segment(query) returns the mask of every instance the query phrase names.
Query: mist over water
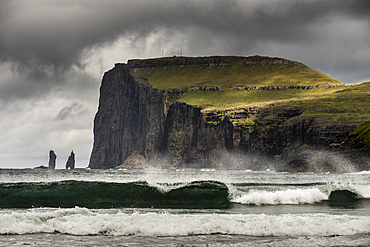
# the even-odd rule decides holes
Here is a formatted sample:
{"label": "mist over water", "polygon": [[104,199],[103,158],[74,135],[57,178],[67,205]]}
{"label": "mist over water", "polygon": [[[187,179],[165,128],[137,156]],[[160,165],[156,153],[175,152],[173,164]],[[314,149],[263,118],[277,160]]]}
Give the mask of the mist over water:
{"label": "mist over water", "polygon": [[[180,163],[177,168],[181,170],[194,169],[236,170],[242,170],[264,171],[268,170],[273,171],[302,172],[327,173],[325,172],[338,173],[350,173],[359,172],[365,170],[370,170],[370,159],[365,156],[361,156],[357,157],[357,163],[343,153],[324,150],[304,150],[295,147],[290,149],[281,155],[271,156],[257,154],[237,151],[220,151],[211,163],[191,162]],[[173,167],[165,155],[158,155],[158,156],[149,161],[151,168],[158,169],[164,169]]]}

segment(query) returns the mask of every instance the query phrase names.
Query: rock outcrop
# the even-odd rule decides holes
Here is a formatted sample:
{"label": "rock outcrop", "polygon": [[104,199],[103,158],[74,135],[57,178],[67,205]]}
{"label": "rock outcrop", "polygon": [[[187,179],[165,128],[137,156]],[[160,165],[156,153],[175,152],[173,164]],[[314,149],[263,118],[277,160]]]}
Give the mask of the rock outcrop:
{"label": "rock outcrop", "polygon": [[130,72],[134,72],[139,71],[145,69],[154,69],[160,67],[164,69],[164,70],[175,67],[181,67],[179,68],[189,67],[202,66],[207,68],[218,67],[226,67],[228,64],[241,61],[246,65],[251,66],[263,65],[264,66],[277,65],[275,64],[286,65],[291,64],[300,65],[299,62],[289,60],[281,58],[274,58],[262,56],[241,57],[235,56],[212,56],[210,57],[200,57],[194,58],[182,57],[178,57],[175,59],[163,59],[145,60],[145,63],[141,60],[129,60]]}
{"label": "rock outcrop", "polygon": [[136,151],[128,157],[120,166],[115,167],[115,169],[146,169],[151,168],[150,165],[144,156],[142,155],[137,151]]}
{"label": "rock outcrop", "polygon": [[66,163],[66,169],[75,169],[75,155],[73,151],[72,151]]}
{"label": "rock outcrop", "polygon": [[[172,96],[182,94],[189,90],[223,91],[221,87],[204,87],[184,89],[169,89],[161,90],[153,88],[145,78],[134,77],[130,74],[144,69],[154,69],[158,66],[165,70],[174,66],[183,67],[189,67],[199,65],[207,67],[224,66],[231,62],[242,60],[252,66],[259,63],[264,65],[298,63],[284,59],[259,57],[250,58],[228,57],[215,57],[191,59],[187,58],[142,61],[138,60],[131,60],[126,64],[115,64],[114,68],[104,74],[100,90],[99,108],[94,120],[94,143],[89,166],[94,169],[113,168],[124,164],[123,168],[129,168],[128,164],[124,162],[135,152],[139,152],[152,167],[169,168],[208,168],[215,167],[225,169],[263,169],[268,162],[277,161],[279,169],[302,152],[301,146],[309,146],[313,149],[323,148],[336,141],[337,135],[347,131],[353,131],[359,123],[340,123],[336,124],[323,122],[316,118],[302,115],[305,107],[268,107],[264,106],[244,107],[219,111],[203,111],[198,107],[179,102]],[[299,161],[299,171],[308,168],[304,161]],[[249,88],[234,88],[238,90],[253,90]],[[262,90],[280,89],[272,87],[267,87]],[[268,157],[262,161],[258,157]],[[289,165],[294,167],[294,162]]]}
{"label": "rock outcrop", "polygon": [[56,165],[56,160],[57,156],[52,149],[51,151],[50,149],[49,154],[49,161],[48,168],[51,169],[55,169]]}

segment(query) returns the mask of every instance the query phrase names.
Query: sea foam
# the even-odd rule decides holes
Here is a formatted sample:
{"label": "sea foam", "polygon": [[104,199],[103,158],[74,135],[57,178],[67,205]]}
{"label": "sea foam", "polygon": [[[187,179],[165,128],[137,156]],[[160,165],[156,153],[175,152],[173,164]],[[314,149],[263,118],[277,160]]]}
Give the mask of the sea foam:
{"label": "sea foam", "polygon": [[200,234],[239,234],[251,236],[322,236],[345,235],[366,234],[370,232],[370,216],[331,215],[325,214],[302,215],[292,214],[276,215],[254,214],[190,214],[177,214],[152,212],[142,213],[135,212],[131,213],[120,211],[112,213],[106,213],[106,211],[92,211],[85,208],[74,208],[72,209],[58,209],[46,212],[35,210],[27,212],[0,213],[0,234],[52,233],[57,232],[74,235],[110,235],[114,236],[125,235],[148,236],[184,236]]}
{"label": "sea foam", "polygon": [[278,191],[268,192],[270,191],[249,191],[249,193],[232,199],[232,202],[244,204],[264,205],[283,204],[311,204],[319,202],[328,199],[328,195],[322,192],[317,188],[313,188],[309,189],[290,189]]}

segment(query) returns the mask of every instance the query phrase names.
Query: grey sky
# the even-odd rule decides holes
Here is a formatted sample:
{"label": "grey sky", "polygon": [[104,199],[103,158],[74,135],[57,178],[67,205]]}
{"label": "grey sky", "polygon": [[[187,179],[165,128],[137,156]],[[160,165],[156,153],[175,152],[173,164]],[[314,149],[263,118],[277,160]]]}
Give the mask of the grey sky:
{"label": "grey sky", "polygon": [[1,106],[0,133],[0,159],[23,158],[47,158],[49,149],[54,149],[61,159],[67,158],[71,149],[75,150],[76,157],[88,159],[92,145],[92,121],[97,108],[100,83],[103,73],[117,62],[124,62],[132,58],[160,57],[163,49],[166,56],[178,55],[181,50],[184,56],[237,55],[245,56],[258,55],[278,56],[301,62],[344,82],[370,81],[370,0],[334,0],[330,1],[302,0],[251,0],[247,1],[235,0],[195,1],[191,0],[123,1],[87,0],[83,1],[23,0],[0,1],[0,102]]}

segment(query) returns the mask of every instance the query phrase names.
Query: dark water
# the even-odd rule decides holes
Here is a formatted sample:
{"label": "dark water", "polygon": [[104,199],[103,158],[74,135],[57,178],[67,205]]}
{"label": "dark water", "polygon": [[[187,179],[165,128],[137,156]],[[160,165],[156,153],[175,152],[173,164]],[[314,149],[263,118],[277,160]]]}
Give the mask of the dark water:
{"label": "dark water", "polygon": [[197,246],[370,246],[370,172],[346,174],[296,174],[269,172],[231,171],[178,171],[150,170],[146,171],[94,170],[79,169],[74,171],[56,170],[35,170],[31,169],[15,170],[0,170],[0,246],[19,246],[24,245],[47,246]]}
{"label": "dark water", "polygon": [[[238,203],[250,205],[271,204],[320,204],[343,208],[367,207],[369,199],[352,187],[338,189],[334,187],[329,189],[326,183],[280,184],[249,183],[243,184],[229,184],[234,190],[238,190],[240,195],[233,195],[226,184],[216,181],[195,181],[187,183],[159,183],[154,187],[145,182],[131,182],[125,183],[93,181],[84,181],[68,180],[55,182],[32,182],[4,183],[0,184],[0,208],[62,207],[67,208],[76,206],[90,208],[119,208],[126,207],[141,208],[206,209],[225,209],[232,208],[234,204]],[[276,199],[268,198],[276,194]],[[265,195],[266,199],[260,198]],[[281,194],[279,199],[277,193]],[[252,197],[253,192],[256,196]]]}
{"label": "dark water", "polygon": [[[197,181],[184,184],[176,184],[170,185],[177,187],[167,191],[161,191],[159,188],[151,186],[146,182],[137,182],[121,183],[103,182],[81,181],[70,180],[66,181],[39,183],[8,183],[0,184],[0,207],[5,208],[21,208],[44,207],[61,207],[65,208],[78,206],[89,208],[120,208],[125,207],[148,208],[199,208],[203,209],[212,208],[227,208],[231,205],[228,196],[228,189],[226,185],[222,183],[214,181]],[[167,186],[162,184],[161,186]]]}

